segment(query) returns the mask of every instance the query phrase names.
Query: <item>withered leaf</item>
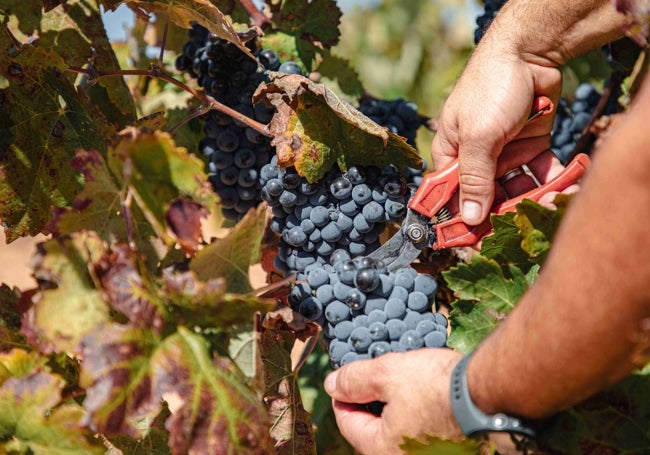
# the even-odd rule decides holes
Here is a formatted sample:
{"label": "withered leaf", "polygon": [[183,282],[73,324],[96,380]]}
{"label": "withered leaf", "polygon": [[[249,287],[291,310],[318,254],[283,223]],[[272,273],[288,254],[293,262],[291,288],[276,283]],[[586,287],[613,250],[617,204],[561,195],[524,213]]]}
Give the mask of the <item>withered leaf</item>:
{"label": "withered leaf", "polygon": [[278,157],[278,162],[282,167],[295,166],[299,174],[311,182],[319,180],[336,162],[343,169],[353,165],[378,165],[393,164],[400,168],[421,166],[421,159],[417,151],[402,138],[372,121],[348,103],[340,98],[324,85],[315,83],[300,75],[274,74],[270,83],[260,85],[254,96],[254,102],[263,101],[275,107],[276,112],[269,126]]}
{"label": "withered leaf", "polygon": [[209,213],[207,209],[201,205],[193,201],[182,198],[177,198],[170,203],[165,213],[165,218],[170,228],[174,233],[182,249],[187,253],[191,255],[195,253],[199,245],[201,238],[201,219],[207,216]]}

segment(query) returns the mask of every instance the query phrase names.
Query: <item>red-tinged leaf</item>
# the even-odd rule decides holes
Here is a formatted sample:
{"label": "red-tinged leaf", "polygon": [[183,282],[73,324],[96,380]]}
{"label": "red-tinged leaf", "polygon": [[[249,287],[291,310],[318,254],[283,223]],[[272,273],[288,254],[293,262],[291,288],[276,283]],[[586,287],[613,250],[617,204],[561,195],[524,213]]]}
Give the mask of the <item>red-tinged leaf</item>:
{"label": "red-tinged leaf", "polygon": [[33,296],[33,305],[25,315],[22,329],[29,342],[43,352],[63,352],[73,354],[79,354],[79,343],[84,335],[109,319],[109,308],[103,300],[101,293],[95,286],[95,282],[89,270],[89,265],[97,261],[104,252],[105,246],[96,235],[89,233],[82,233],[63,240],[50,240],[39,245],[38,252],[34,258],[34,276],[42,282],[41,290]]}
{"label": "red-tinged leaf", "polygon": [[254,96],[255,102],[264,101],[276,108],[276,112],[269,126],[270,131],[274,138],[272,143],[276,148],[279,165],[283,167],[295,166],[299,174],[307,178],[310,182],[317,181],[336,163],[343,169],[353,165],[376,165],[381,166],[391,163],[402,169],[407,166],[418,167],[422,164],[417,151],[402,138],[375,123],[336,95],[324,85],[315,83],[300,75],[279,75],[274,76],[271,82],[260,85]]}
{"label": "red-tinged leaf", "polygon": [[253,391],[245,385],[244,377],[235,369],[232,362],[223,358],[211,359],[203,339],[182,328],[176,334],[164,340],[152,359],[154,374],[154,391],[168,401],[173,416],[165,424],[170,433],[170,446],[173,454],[264,454],[273,453],[272,444],[269,436],[267,415]]}
{"label": "red-tinged leaf", "polygon": [[200,24],[219,37],[235,44],[251,58],[255,58],[239,37],[232,24],[224,14],[209,0],[126,0],[100,0],[100,4],[113,11],[120,3],[125,3],[135,10],[147,13],[160,14],[167,17],[176,24],[185,28],[190,28],[192,21]]}
{"label": "red-tinged leaf", "polygon": [[[271,435],[275,441],[276,454],[315,454],[315,439],[310,415],[303,406],[298,383],[298,371],[292,368],[291,351],[297,339],[306,336],[307,332],[318,335],[318,329],[314,324],[302,319],[298,314],[295,318],[290,309],[286,308],[265,317],[265,322],[256,324],[258,334],[259,370],[263,371],[264,383],[264,402],[272,420]],[[300,328],[297,332],[294,328]]]}
{"label": "red-tinged leaf", "polygon": [[[3,436],[0,451],[11,453],[30,453],[47,455],[62,454],[78,455],[104,453],[100,443],[91,439],[91,434],[81,428],[82,408],[76,404],[61,404],[61,392],[65,383],[60,377],[46,371],[43,366],[46,359],[39,361],[34,354],[28,354],[24,351],[15,350],[8,354],[4,354],[0,361],[4,365],[14,365],[23,364],[19,372],[12,368],[19,375],[8,377],[0,387],[0,432]],[[25,363],[28,358],[30,371],[26,371]]]}
{"label": "red-tinged leaf", "polygon": [[198,248],[201,238],[201,219],[207,217],[209,213],[207,209],[194,201],[178,198],[170,203],[165,214],[165,219],[176,237],[182,249],[189,255],[193,255]]}
{"label": "red-tinged leaf", "polygon": [[163,273],[161,288],[173,309],[177,323],[189,326],[217,329],[224,333],[238,332],[243,326],[251,326],[255,312],[269,310],[275,301],[261,299],[252,293],[243,295],[228,293],[226,280],[222,278],[216,278],[205,281],[200,281],[193,271],[173,273],[167,268]]}
{"label": "red-tinged leaf", "polygon": [[86,398],[83,404],[88,412],[86,423],[94,430],[110,435],[123,434],[138,438],[147,434],[148,426],[161,409],[160,397],[152,395],[152,381],[151,358],[159,342],[157,335],[149,330],[114,324],[103,324],[85,336],[82,342],[82,373],[80,385],[86,388]]}
{"label": "red-tinged leaf", "polygon": [[257,210],[250,210],[245,216],[231,231],[225,238],[218,239],[198,252],[196,256],[190,263],[190,270],[194,271],[201,280],[205,281],[215,278],[224,278],[228,284],[228,292],[246,294],[252,290],[250,284],[248,270],[250,265],[259,262],[261,251],[261,242],[264,232],[266,221],[266,211],[263,205],[260,205]]}
{"label": "red-tinged leaf", "polygon": [[131,323],[137,326],[148,328],[158,333],[163,330],[165,313],[162,304],[154,291],[155,287],[143,272],[144,268],[139,265],[136,256],[126,244],[114,244],[94,265],[94,270],[100,282],[104,297],[111,307],[125,315]]}
{"label": "red-tinged leaf", "polygon": [[[103,158],[99,152],[93,151],[78,150],[71,162],[71,167],[84,176],[84,189],[76,196],[70,208],[55,208],[53,219],[48,225],[48,230],[56,236],[68,234],[84,229],[95,231],[106,241],[121,240],[127,240],[126,224],[121,211],[121,195],[118,183],[109,171]],[[146,228],[139,223],[141,230]]]}
{"label": "red-tinged leaf", "polygon": [[3,31],[0,35],[0,75],[6,82],[6,88],[0,89],[0,103],[3,113],[0,117],[0,162],[0,217],[6,227],[5,233],[9,242],[21,236],[34,235],[41,232],[51,216],[51,208],[68,206],[80,188],[80,178],[69,165],[74,152],[78,148],[105,150],[108,139],[114,137],[115,131],[98,108],[78,93],[65,72],[66,66],[60,56],[53,51],[28,45],[23,46],[19,52],[7,52],[13,46],[8,34]]}
{"label": "red-tinged leaf", "polygon": [[162,240],[172,241],[167,233],[165,218],[169,202],[175,200],[180,196],[194,201],[206,207],[211,207],[215,204],[216,198],[208,183],[203,161],[190,153],[184,148],[176,146],[170,134],[158,131],[144,130],[129,128],[121,133],[118,140],[108,149],[108,165],[113,174],[121,177],[130,190],[137,204]]}

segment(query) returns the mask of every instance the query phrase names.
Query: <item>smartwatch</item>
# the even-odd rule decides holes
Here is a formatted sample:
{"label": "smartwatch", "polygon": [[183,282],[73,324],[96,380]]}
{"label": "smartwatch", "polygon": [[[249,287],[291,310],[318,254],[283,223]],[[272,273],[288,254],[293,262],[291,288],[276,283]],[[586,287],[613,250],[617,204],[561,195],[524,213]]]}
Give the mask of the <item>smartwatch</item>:
{"label": "smartwatch", "polygon": [[489,415],[485,414],[475,405],[471,399],[468,388],[466,372],[471,353],[462,359],[455,367],[451,377],[450,397],[453,413],[461,429],[466,436],[474,438],[481,437],[484,433],[493,432],[504,432],[513,433],[535,439],[536,431],[531,426],[519,418],[500,413]]}

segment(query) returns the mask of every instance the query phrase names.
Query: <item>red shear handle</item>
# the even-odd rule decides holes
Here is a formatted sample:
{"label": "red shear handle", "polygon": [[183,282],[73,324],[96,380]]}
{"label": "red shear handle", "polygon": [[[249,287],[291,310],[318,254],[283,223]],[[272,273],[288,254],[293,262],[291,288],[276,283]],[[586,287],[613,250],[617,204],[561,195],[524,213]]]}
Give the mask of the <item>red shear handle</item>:
{"label": "red shear handle", "polygon": [[[575,183],[581,178],[590,162],[589,156],[579,153],[560,174],[545,184],[528,192],[503,202],[494,205],[490,213],[501,214],[514,210],[517,204],[526,198],[537,202],[544,195],[550,192],[563,190]],[[433,249],[442,249],[454,247],[474,245],[491,230],[492,226],[489,219],[476,226],[466,225],[458,215],[450,220],[436,225],[436,232],[437,238]]]}
{"label": "red shear handle", "polygon": [[459,186],[458,175],[458,159],[456,159],[446,167],[438,171],[431,173],[425,175],[417,190],[409,202],[409,208],[431,219],[450,199],[457,190]]}

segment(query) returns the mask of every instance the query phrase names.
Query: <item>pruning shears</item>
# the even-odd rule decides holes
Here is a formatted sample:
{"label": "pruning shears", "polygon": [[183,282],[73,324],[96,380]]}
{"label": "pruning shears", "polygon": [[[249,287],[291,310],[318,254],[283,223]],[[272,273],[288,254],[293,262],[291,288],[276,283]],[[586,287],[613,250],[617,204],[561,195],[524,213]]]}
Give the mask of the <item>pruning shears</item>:
{"label": "pruning shears", "polygon": [[[435,250],[474,245],[493,228],[489,218],[479,225],[471,226],[464,223],[459,214],[454,216],[448,206],[450,201],[459,188],[458,171],[458,159],[444,168],[426,175],[417,189],[412,191],[406,215],[398,232],[369,256],[376,261],[382,261],[390,272],[411,265],[426,246]],[[530,191],[509,199],[495,203],[491,208],[490,213],[501,214],[515,210],[516,204],[525,199],[536,201],[549,192],[561,191],[575,183],[582,177],[590,162],[589,157],[584,154],[578,154],[561,173],[546,183]],[[529,122],[541,116],[551,114],[554,104],[547,97],[536,97],[528,120]]]}

